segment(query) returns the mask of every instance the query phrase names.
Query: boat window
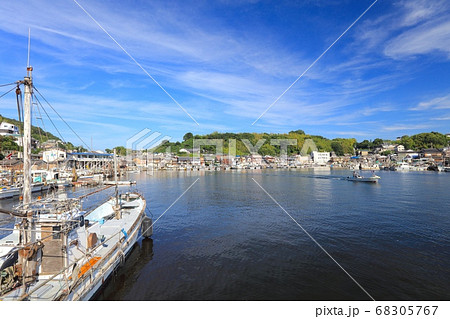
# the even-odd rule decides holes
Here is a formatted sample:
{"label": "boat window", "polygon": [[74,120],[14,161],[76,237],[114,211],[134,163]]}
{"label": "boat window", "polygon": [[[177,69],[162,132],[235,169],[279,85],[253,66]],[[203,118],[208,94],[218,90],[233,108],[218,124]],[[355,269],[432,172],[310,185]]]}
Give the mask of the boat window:
{"label": "boat window", "polygon": [[60,230],[61,230],[61,226],[54,226],[52,227],[53,235],[53,239],[61,239],[61,235]]}

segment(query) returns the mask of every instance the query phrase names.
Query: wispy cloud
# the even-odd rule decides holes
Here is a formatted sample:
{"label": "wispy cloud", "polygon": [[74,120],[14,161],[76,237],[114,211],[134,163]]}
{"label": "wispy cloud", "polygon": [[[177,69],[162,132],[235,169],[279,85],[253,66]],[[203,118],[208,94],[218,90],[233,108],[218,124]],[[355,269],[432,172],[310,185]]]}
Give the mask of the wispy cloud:
{"label": "wispy cloud", "polygon": [[450,109],[450,94],[445,96],[434,98],[428,101],[420,102],[416,107],[410,108],[410,110],[415,111],[421,111],[431,109]]}
{"label": "wispy cloud", "polygon": [[386,131],[408,131],[422,129],[428,129],[432,127],[432,125],[428,124],[394,124],[396,125],[384,126],[381,129],[381,130]]}
{"label": "wispy cloud", "polygon": [[[0,50],[1,79],[7,75],[20,79],[23,75],[23,64],[16,67],[17,61],[26,61],[26,37],[29,26],[32,32],[32,61],[34,65],[36,85],[77,130],[85,131],[99,123],[95,139],[109,141],[115,136],[131,134],[136,127],[146,126],[179,136],[185,131],[205,132],[219,130],[248,130],[251,122],[279,96],[336,36],[336,29],[346,25],[356,13],[356,6],[366,6],[359,1],[328,2],[311,0],[274,6],[265,2],[243,1],[225,1],[218,3],[145,1],[127,2],[79,1],[111,34],[203,125],[197,130],[185,119],[184,115],[102,31],[72,1],[56,1],[30,0],[26,2],[14,1],[1,9],[0,36],[6,50]],[[426,129],[434,126],[424,127],[421,111],[434,111],[426,117],[439,118],[439,113],[449,108],[450,100],[447,90],[436,88],[431,94],[418,86],[409,88],[411,82],[417,80],[428,64],[413,62],[432,55],[433,59],[447,64],[450,53],[450,4],[446,1],[402,0],[381,3],[358,25],[277,103],[276,107],[262,118],[256,129],[275,131],[305,128],[359,136],[365,131],[368,136],[414,127]],[[322,20],[328,20],[327,28],[320,29]]]}

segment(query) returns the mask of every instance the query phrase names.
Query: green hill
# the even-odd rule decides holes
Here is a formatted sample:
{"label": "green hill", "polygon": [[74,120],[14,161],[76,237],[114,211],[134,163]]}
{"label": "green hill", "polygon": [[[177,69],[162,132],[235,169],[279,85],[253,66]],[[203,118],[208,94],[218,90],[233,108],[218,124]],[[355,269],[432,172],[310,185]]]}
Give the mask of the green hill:
{"label": "green hill", "polygon": [[[236,155],[248,155],[251,153],[242,141],[247,138],[254,146],[261,138],[266,140],[257,152],[261,155],[267,155],[276,156],[280,155],[280,146],[272,145],[270,140],[289,139],[293,139],[297,140],[297,145],[288,145],[288,155],[299,154],[306,139],[312,139],[315,143],[319,151],[326,152],[334,151],[337,155],[354,154],[354,147],[357,141],[353,138],[338,138],[331,140],[321,136],[307,134],[301,130],[293,131],[286,134],[260,133],[223,133],[215,132],[205,135],[196,135],[194,136],[190,133],[185,134],[183,142],[165,142],[151,151],[158,153],[163,152],[170,146],[171,152],[179,154],[181,149],[193,149],[193,139],[220,139],[224,141],[223,153],[228,155],[229,147],[229,140],[236,139]],[[215,146],[206,145],[201,147],[202,153],[214,152]]]}
{"label": "green hill", "polygon": [[[37,126],[32,125],[31,132],[32,138],[42,143],[49,140],[53,140],[58,141],[58,146],[63,149],[67,149],[71,150],[76,149],[80,149],[80,147],[75,147],[71,142],[63,143],[60,138],[47,131],[45,131],[41,128]],[[4,151],[17,151],[21,149],[21,147],[15,143],[14,138],[7,136],[0,136],[0,154]],[[19,128],[20,132],[23,132],[23,123],[20,122],[14,119],[8,118],[0,115],[0,122],[7,122],[15,125]],[[41,151],[41,149],[33,149],[32,152],[37,153]]]}

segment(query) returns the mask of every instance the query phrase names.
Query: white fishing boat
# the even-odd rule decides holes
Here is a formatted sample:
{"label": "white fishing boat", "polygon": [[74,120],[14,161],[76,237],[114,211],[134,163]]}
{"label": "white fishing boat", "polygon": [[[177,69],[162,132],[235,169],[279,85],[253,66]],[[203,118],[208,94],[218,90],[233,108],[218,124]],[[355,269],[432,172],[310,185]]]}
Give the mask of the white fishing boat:
{"label": "white fishing boat", "polygon": [[[135,193],[118,194],[117,182],[115,195],[94,209],[88,212],[82,211],[81,198],[63,199],[55,198],[31,202],[32,181],[31,168],[31,94],[33,85],[31,75],[32,67],[27,67],[27,77],[19,83],[25,86],[24,103],[24,157],[23,203],[10,213],[17,218],[11,233],[0,240],[0,300],[90,300],[118,265],[122,262],[137,240],[142,226],[142,235],[149,237],[152,232],[152,220],[145,215],[146,202],[142,195]],[[117,166],[115,157],[114,166]]]}
{"label": "white fishing boat", "polygon": [[373,175],[369,177],[365,177],[360,175],[356,172],[354,172],[352,177],[347,177],[348,182],[349,181],[356,182],[361,182],[374,183],[378,182],[378,181],[381,177],[374,174]]}
{"label": "white fishing boat", "polygon": [[35,239],[31,241],[23,241],[30,230],[21,228],[19,222],[11,234],[0,240],[0,269],[3,273],[0,300],[89,300],[124,259],[138,238],[142,222],[145,217],[145,201],[141,195],[136,193],[125,193],[116,198],[112,198],[88,213],[82,211],[79,199],[41,201],[31,204],[34,214],[32,221],[35,226],[33,230]]}

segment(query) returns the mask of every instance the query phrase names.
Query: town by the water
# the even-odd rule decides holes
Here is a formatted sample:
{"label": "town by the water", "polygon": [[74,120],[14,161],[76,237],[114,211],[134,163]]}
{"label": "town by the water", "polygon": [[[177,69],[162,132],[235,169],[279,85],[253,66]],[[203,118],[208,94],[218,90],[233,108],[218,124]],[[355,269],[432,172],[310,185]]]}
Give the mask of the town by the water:
{"label": "town by the water", "polygon": [[[301,133],[302,139],[290,139],[291,143],[286,146],[284,155],[280,143],[269,142],[261,143],[260,149],[254,149],[251,140],[240,144],[248,145],[246,154],[236,155],[236,149],[231,149],[231,140],[236,144],[236,139],[223,140],[228,150],[219,155],[210,147],[183,148],[183,144],[195,147],[195,138],[202,138],[211,136],[195,136],[190,133],[186,134],[183,142],[169,143],[165,141],[151,149],[127,149],[122,146],[116,147],[120,174],[130,171],[183,170],[210,170],[283,169],[328,169],[414,171],[434,171],[450,172],[450,133],[442,134],[434,132],[400,137],[392,141],[377,139],[373,141],[365,140],[359,143],[354,139],[337,139],[330,141],[320,136],[309,136],[300,130],[286,134],[277,134],[277,138],[283,140]],[[32,172],[35,190],[72,186],[93,185],[101,184],[113,176],[113,150],[88,150],[82,147],[75,147],[70,143],[65,143],[58,139],[52,139],[45,136],[41,128],[34,128],[40,131],[42,140],[32,138]],[[0,167],[2,174],[0,198],[6,198],[19,195],[19,191],[11,192],[10,188],[20,183],[23,166],[20,149],[22,145],[22,139],[19,127],[12,123],[3,120],[0,127],[2,145]],[[428,147],[409,149],[415,139]],[[330,151],[324,151],[323,139],[329,141]],[[268,149],[263,146],[270,146],[274,155],[263,154]],[[219,137],[229,137],[230,133],[224,133]],[[240,138],[239,134],[230,134],[235,138]],[[434,143],[442,143],[437,147],[432,147]],[[216,138],[218,133],[213,133]]]}

